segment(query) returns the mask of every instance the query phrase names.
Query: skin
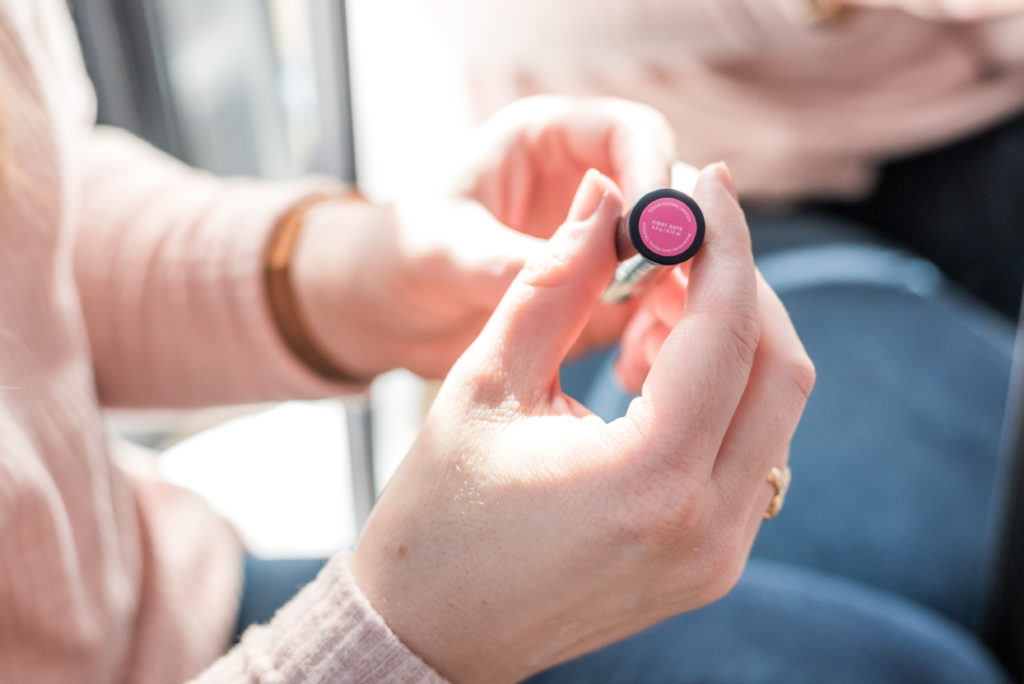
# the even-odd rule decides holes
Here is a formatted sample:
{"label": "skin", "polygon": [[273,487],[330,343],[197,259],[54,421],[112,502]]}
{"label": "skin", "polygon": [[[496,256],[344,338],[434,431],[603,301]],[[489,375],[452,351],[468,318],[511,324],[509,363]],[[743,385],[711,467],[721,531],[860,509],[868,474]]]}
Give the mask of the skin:
{"label": "skin", "polygon": [[[717,165],[702,170],[694,193],[708,220],[707,239],[685,280],[668,281],[659,296],[671,300],[655,318],[678,319],[657,345],[641,393],[623,418],[607,424],[560,391],[557,369],[584,329],[615,266],[613,234],[624,203],[616,183],[594,171],[585,175],[562,227],[520,270],[481,332],[451,369],[415,444],[383,494],[350,561],[358,585],[399,638],[441,674],[457,682],[511,682],[723,596],[738,579],[774,489],[765,480],[770,468],[787,463],[789,442],[814,382],[814,371],[782,306],[754,268],[747,225],[725,166]],[[651,336],[637,335],[642,347]]]}
{"label": "skin", "polygon": [[[675,157],[674,137],[664,117],[647,107],[619,100],[535,97],[511,105],[482,126],[470,140],[456,176],[447,183],[445,192],[429,197],[408,197],[386,207],[340,201],[323,203],[309,213],[292,263],[298,300],[314,339],[334,364],[356,379],[368,379],[392,368],[405,367],[424,377],[441,378],[477,335],[520,268],[540,250],[563,218],[580,178],[591,166],[604,172],[632,198],[668,183],[669,165]],[[577,341],[576,352],[617,341],[634,310],[632,305],[597,307]]]}

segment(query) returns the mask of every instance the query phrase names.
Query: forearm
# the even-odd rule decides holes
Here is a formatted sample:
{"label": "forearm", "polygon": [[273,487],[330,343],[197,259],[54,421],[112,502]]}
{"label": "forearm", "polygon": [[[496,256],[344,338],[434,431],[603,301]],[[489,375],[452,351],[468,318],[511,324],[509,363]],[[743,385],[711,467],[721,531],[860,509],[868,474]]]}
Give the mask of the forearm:
{"label": "forearm", "polygon": [[286,184],[237,179],[218,179],[175,162],[122,132],[98,129],[85,144],[82,192],[74,256],[76,278],[92,347],[98,388],[104,404],[126,406],[184,406],[320,395],[341,391],[341,386],[321,379],[291,353],[276,329],[265,292],[264,265],[266,246],[278,218],[292,205],[312,192],[336,189],[325,180]]}

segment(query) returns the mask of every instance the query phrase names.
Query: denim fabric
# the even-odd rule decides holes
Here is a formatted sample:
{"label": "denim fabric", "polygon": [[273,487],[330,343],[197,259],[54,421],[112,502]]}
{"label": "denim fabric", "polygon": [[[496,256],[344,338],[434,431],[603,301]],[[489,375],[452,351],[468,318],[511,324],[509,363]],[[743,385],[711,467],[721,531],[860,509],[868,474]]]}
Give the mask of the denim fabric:
{"label": "denim fabric", "polygon": [[752,561],[735,589],[718,603],[664,622],[630,638],[540,674],[528,680],[532,684],[686,684],[764,684],[777,682],[791,684],[964,684],[984,684],[1009,681],[988,653],[958,625],[900,598],[878,592],[854,582],[772,562]]}
{"label": "denim fabric", "polygon": [[242,596],[232,643],[237,642],[248,626],[268,622],[280,607],[286,603],[303,587],[315,578],[326,563],[326,559],[263,559],[247,554],[244,560]]}

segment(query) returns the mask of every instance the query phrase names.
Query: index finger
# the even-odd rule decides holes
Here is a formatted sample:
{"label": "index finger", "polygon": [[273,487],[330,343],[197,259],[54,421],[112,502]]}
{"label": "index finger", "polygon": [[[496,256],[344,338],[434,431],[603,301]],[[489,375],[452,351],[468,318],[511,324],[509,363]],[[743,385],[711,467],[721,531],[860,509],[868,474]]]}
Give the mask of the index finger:
{"label": "index finger", "polygon": [[759,336],[756,275],[746,221],[737,200],[729,172],[723,163],[702,169],[694,194],[704,212],[708,226],[704,245],[691,266],[684,315],[663,344],[652,366],[639,399],[631,404],[627,417],[651,440],[650,449],[672,460],[686,453],[702,459],[702,468],[709,474],[748,381]]}

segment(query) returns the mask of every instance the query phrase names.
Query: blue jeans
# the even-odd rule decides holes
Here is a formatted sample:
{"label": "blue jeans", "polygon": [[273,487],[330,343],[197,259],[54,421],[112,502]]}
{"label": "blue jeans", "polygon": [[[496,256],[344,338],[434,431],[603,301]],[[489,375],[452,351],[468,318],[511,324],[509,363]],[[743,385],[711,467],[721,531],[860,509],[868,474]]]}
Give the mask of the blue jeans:
{"label": "blue jeans", "polygon": [[773,562],[752,561],[735,589],[719,602],[663,622],[639,634],[529,679],[530,684],[643,683],[759,684],[781,682],[796,684],[950,684],[1007,682],[1006,677],[984,648],[953,622],[902,599],[841,578]]}
{"label": "blue jeans", "polygon": [[246,554],[244,559],[242,596],[232,642],[236,643],[248,626],[268,622],[277,610],[286,603],[303,587],[315,578],[326,563],[326,559],[313,558],[305,559],[262,559]]}

